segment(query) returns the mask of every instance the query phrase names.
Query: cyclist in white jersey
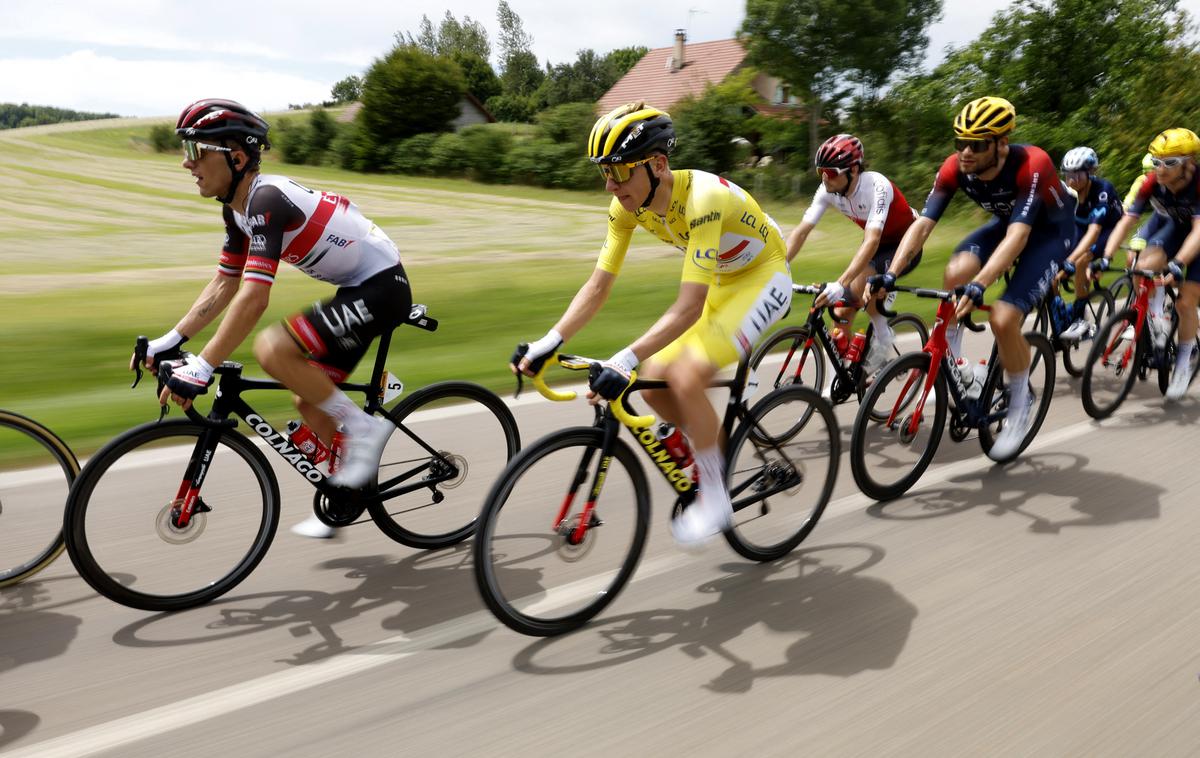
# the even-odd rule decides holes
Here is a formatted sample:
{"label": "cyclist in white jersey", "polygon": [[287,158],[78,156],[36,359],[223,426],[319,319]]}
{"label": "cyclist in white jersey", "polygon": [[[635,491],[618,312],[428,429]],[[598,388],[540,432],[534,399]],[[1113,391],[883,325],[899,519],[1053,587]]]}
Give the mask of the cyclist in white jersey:
{"label": "cyclist in white jersey", "polygon": [[[801,221],[787,238],[787,262],[791,263],[826,210],[832,206],[865,231],[863,240],[847,267],[836,281],[828,283],[814,303],[818,307],[842,300],[854,304],[837,310],[840,319],[852,322],[858,306],[856,294],[863,291],[868,276],[886,272],[905,233],[916,217],[903,194],[888,178],[878,172],[865,170],[865,158],[861,140],[849,134],[837,134],[828,139],[816,150],[815,163],[821,183]],[[867,376],[873,375],[893,352],[889,349],[895,337],[886,319],[877,309],[877,301],[867,300],[868,315],[874,327],[877,343],[867,356],[864,370]],[[919,251],[901,274],[907,274],[921,261]],[[845,339],[846,331],[837,326],[834,335],[841,342]]]}
{"label": "cyclist in white jersey", "polygon": [[[375,338],[403,322],[411,310],[411,291],[395,245],[347,199],[332,193],[314,191],[281,176],[259,174],[261,150],[269,148],[267,122],[235,101],[208,99],[190,104],[179,116],[176,132],[183,140],[185,159],[182,164],[195,178],[200,195],[221,201],[226,234],[217,273],[186,314],[170,332],[151,342],[146,364],[153,368],[156,358],[178,355],[180,346],[228,308],[228,313],[202,350],[175,365],[160,402],[170,399],[185,408],[212,383],[213,371],[248,337],[266,309],[279,261],[287,261],[314,278],[337,285],[336,295],[259,332],[253,352],[262,369],[294,392],[296,406],[307,425],[329,446],[339,425],[344,432],[341,464],[331,483],[352,488],[364,486],[377,472],[380,456],[393,425],[366,414],[335,385],[348,377]],[[334,531],[312,516],[293,530],[308,536],[330,537]]]}

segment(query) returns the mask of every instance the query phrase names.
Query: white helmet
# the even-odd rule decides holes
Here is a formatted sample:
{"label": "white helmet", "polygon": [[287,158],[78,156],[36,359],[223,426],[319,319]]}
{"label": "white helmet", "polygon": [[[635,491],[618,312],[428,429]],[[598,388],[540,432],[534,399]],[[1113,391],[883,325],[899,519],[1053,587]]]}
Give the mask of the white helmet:
{"label": "white helmet", "polygon": [[1093,174],[1099,164],[1098,154],[1091,147],[1081,146],[1069,150],[1062,159],[1061,166],[1062,171],[1086,171]]}

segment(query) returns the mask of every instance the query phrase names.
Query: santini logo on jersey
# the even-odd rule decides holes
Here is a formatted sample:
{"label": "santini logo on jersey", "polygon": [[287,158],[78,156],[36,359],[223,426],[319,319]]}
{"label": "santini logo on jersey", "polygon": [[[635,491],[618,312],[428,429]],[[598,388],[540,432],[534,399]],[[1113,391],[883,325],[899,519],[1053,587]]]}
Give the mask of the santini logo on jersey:
{"label": "santini logo on jersey", "polygon": [[720,221],[721,215],[720,211],[716,210],[712,210],[705,214],[695,218],[689,222],[689,229],[693,230],[699,226],[707,223]]}

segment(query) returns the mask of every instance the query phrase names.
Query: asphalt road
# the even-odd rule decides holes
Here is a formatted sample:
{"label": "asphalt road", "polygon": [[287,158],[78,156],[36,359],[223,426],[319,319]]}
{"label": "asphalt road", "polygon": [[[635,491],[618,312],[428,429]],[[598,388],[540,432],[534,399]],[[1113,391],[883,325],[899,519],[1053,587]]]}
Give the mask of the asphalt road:
{"label": "asphalt road", "polygon": [[[1200,509],[1197,505],[1200,388],[1181,405],[1164,406],[1155,386],[1143,382],[1114,418],[1095,424],[1081,409],[1077,384],[1060,370],[1054,400],[1038,440],[1013,464],[997,467],[981,455],[975,438],[956,444],[945,438],[931,469],[906,497],[880,506],[857,492],[844,456],[832,502],[813,534],[789,557],[769,566],[745,562],[719,541],[698,554],[675,547],[666,528],[668,489],[656,479],[650,542],[632,583],[596,622],[569,636],[537,641],[508,631],[483,608],[474,584],[468,547],[425,553],[392,543],[367,523],[331,541],[306,541],[285,528],[305,516],[312,493],[296,474],[280,470],[285,512],[271,552],[248,580],[209,606],[171,615],[134,611],[97,596],[77,576],[65,556],[33,581],[0,592],[0,753],[13,756],[642,755],[907,755],[1200,756]],[[555,428],[589,419],[585,407],[537,401],[514,408],[526,443]],[[856,402],[838,407],[845,450]],[[453,434],[472,434],[471,417],[444,419]]]}

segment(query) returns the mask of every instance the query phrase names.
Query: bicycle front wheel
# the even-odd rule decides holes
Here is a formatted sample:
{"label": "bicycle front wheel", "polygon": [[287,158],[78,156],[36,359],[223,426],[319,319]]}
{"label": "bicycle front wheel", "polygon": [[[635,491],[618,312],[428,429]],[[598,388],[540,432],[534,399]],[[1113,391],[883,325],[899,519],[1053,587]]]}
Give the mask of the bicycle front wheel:
{"label": "bicycle front wheel", "polygon": [[[757,561],[777,560],[790,552],[805,539],[815,526],[830,498],[836,479],[840,455],[840,432],[831,405],[812,389],[798,385],[774,390],[755,405],[730,439],[727,456],[727,481],[734,510],[733,526],[723,534],[731,547],[746,559]],[[808,417],[808,423],[798,427],[795,421],[799,417]]]}
{"label": "bicycle front wheel", "polygon": [[1093,340],[1082,376],[1081,387],[1081,397],[1084,409],[1092,418],[1099,419],[1107,418],[1118,408],[1130,391],[1139,371],[1146,340],[1136,341],[1133,333],[1138,311],[1131,309],[1125,309],[1118,312],[1103,325]]}
{"label": "bicycle front wheel", "polygon": [[1106,289],[1092,289],[1086,296],[1082,317],[1088,325],[1087,329],[1077,342],[1062,344],[1062,355],[1064,367],[1070,376],[1079,377],[1083,372],[1094,336],[1099,333],[1100,328],[1114,311],[1113,295]]}
{"label": "bicycle front wheel", "polygon": [[265,555],[278,526],[280,496],[277,481],[264,455],[242,434],[228,430],[219,436],[207,462],[207,471],[191,521],[184,527],[175,519],[190,460],[206,453],[200,441],[207,428],[186,420],[146,424],[117,437],[88,461],[71,492],[64,519],[68,553],[81,576],[102,595],[126,606],[149,611],[176,611],[202,605],[229,591],[247,577]]}
{"label": "bicycle front wheel", "polygon": [[51,563],[63,550],[62,509],[66,501],[70,485],[79,471],[79,464],[67,445],[47,428],[28,418],[8,411],[0,411],[0,588],[13,585],[39,572]]}
{"label": "bicycle front wheel", "polygon": [[759,391],[765,393],[783,386],[798,385],[807,386],[819,391],[824,387],[827,368],[825,364],[826,358],[819,343],[807,326],[792,326],[780,330],[768,336],[755,350],[750,360],[750,368],[759,381]]}
{"label": "bicycle front wheel", "polygon": [[[602,429],[581,427],[550,434],[517,455],[497,480],[483,507],[473,548],[475,576],[484,602],[500,621],[517,632],[534,636],[553,636],[580,627],[611,603],[632,575],[646,542],[650,508],[648,484],[631,448],[621,440],[615,440],[611,461],[601,461]],[[595,503],[590,502],[599,475],[602,490]]]}
{"label": "bicycle front wheel", "polygon": [[[512,413],[498,396],[481,386],[465,382],[445,382],[424,387],[385,413],[397,426],[383,452],[379,475],[381,499],[370,503],[368,509],[373,520],[387,536],[407,546],[419,549],[444,548],[461,542],[474,532],[476,519],[487,492],[520,446],[519,432]],[[387,491],[412,490],[399,495],[389,496]]]}
{"label": "bicycle front wheel", "polygon": [[917,481],[932,461],[945,427],[948,402],[945,378],[940,374],[926,396],[925,387],[929,378],[931,359],[928,353],[918,352],[901,357],[880,372],[860,405],[851,434],[850,464],[855,481],[864,494],[881,501],[893,499],[907,492]]}

